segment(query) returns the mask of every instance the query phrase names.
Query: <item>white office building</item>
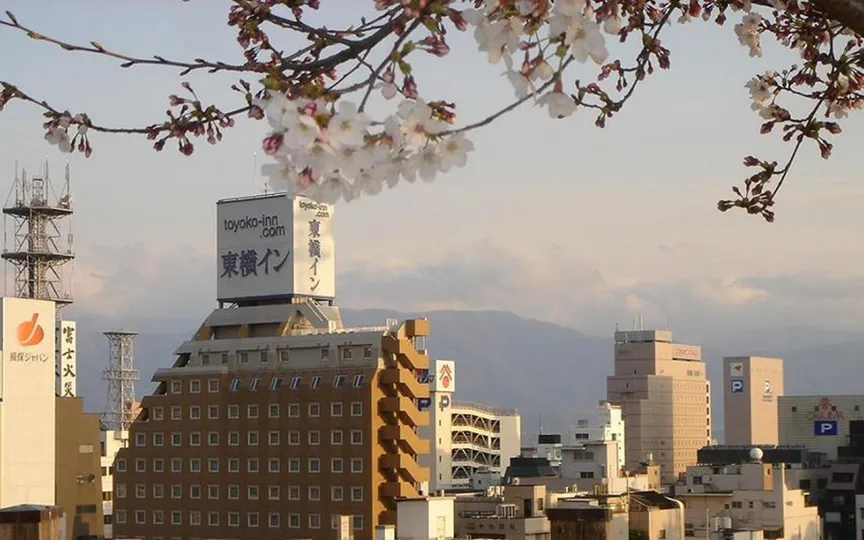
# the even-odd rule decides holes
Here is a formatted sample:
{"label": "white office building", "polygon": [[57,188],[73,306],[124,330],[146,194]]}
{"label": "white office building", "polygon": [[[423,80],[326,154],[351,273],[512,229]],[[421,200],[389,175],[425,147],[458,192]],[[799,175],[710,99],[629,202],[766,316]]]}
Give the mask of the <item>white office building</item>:
{"label": "white office building", "polygon": [[510,458],[520,456],[521,434],[521,417],[515,409],[496,408],[475,403],[455,401],[455,362],[437,359],[434,363],[434,371],[430,368],[430,399],[428,405],[430,412],[429,427],[420,427],[421,435],[430,439],[430,453],[421,457],[420,463],[430,469],[429,487],[432,491],[456,488],[468,488],[475,473],[489,471],[502,476],[510,462]]}
{"label": "white office building", "polygon": [[571,427],[571,437],[566,445],[582,445],[588,443],[608,442],[613,443],[616,448],[614,452],[617,456],[617,469],[621,470],[626,466],[625,425],[621,407],[605,401],[601,401],[595,414],[591,417],[579,419],[576,425]]}

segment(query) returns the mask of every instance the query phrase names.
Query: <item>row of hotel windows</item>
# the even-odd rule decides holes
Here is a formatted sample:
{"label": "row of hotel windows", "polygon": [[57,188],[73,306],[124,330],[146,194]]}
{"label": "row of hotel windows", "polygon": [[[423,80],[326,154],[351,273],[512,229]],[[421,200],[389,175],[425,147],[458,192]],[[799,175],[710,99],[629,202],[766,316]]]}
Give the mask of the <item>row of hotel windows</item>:
{"label": "row of hotel windows", "polygon": [[[280,473],[282,469],[282,460],[278,458],[267,458],[267,473]],[[313,457],[307,459],[307,472],[312,473],[322,473],[320,458]],[[259,458],[246,458],[246,473],[261,473]],[[287,473],[301,473],[301,458],[288,458]],[[170,458],[170,473],[183,473],[183,458]],[[220,458],[206,458],[208,473],[220,473]],[[202,472],[202,458],[189,458],[189,472],[196,473]],[[331,458],[331,473],[340,473],[344,472],[343,458]],[[363,458],[350,458],[351,473],[361,473],[363,469]],[[227,463],[229,473],[240,473],[240,458],[228,458]],[[147,458],[135,458],[135,473],[147,473]],[[154,458],[152,462],[152,472],[157,473],[165,472],[165,463],[163,458]],[[125,459],[118,459],[115,466],[116,472],[122,473],[127,471]]]}
{"label": "row of hotel windows", "polygon": [[[321,416],[321,408],[318,402],[307,403],[307,414],[309,418],[317,418]],[[331,402],[330,407],[330,417],[343,417],[344,404],[340,402]],[[297,403],[287,404],[287,418],[300,418],[301,406]],[[363,403],[359,402],[350,402],[350,416],[355,417],[361,417],[363,413]],[[201,405],[190,405],[188,420],[198,420],[202,419]],[[220,405],[208,405],[207,410],[207,419],[215,420],[220,418]],[[240,405],[227,405],[227,419],[240,419]],[[170,406],[170,420],[183,420],[183,406]],[[251,404],[247,406],[246,419],[259,419],[259,405]],[[164,409],[160,406],[150,407],[153,421],[164,421]],[[268,418],[273,419],[280,418],[281,409],[279,404],[269,404],[268,409]]]}
{"label": "row of hotel windows", "polygon": [[[346,387],[348,376],[343,374],[338,374],[333,379],[332,386],[337,389]],[[190,393],[201,393],[201,379],[188,380]],[[208,393],[219,393],[219,379],[207,379]],[[365,381],[365,374],[355,374],[351,386],[356,389],[362,387]],[[273,376],[270,382],[270,390],[278,390],[282,385],[284,378],[279,376]],[[303,377],[298,375],[291,378],[289,387],[294,391],[302,386]],[[183,385],[181,380],[171,380],[171,394],[181,394]],[[320,388],[323,377],[315,374],[310,380],[309,388],[314,389]],[[253,377],[250,382],[249,390],[254,392],[261,388],[261,377]],[[229,385],[229,390],[235,392],[240,389],[241,379],[232,379]]]}
{"label": "row of hotel windows", "polygon": [[[330,433],[330,445],[344,445],[343,429],[332,429]],[[287,444],[291,446],[301,446],[301,431],[287,431]],[[268,446],[279,446],[282,442],[282,431],[268,431]],[[321,445],[321,432],[317,430],[308,430],[306,439],[309,445]],[[188,445],[193,446],[202,446],[202,434],[198,431],[188,432]],[[350,445],[363,445],[363,430],[350,430]],[[247,431],[246,436],[246,446],[259,446],[259,431]],[[165,438],[163,433],[155,431],[152,435],[152,447],[165,447]],[[228,446],[239,446],[241,441],[240,432],[232,431],[227,434]],[[218,446],[220,442],[219,432],[207,432],[207,446]],[[182,447],[183,432],[172,432],[171,437],[171,447]],[[137,433],[135,437],[136,447],[146,447],[147,439],[147,433]]]}
{"label": "row of hotel windows", "polygon": [[[259,351],[237,351],[237,357],[239,364],[248,364],[250,359],[250,353],[253,354],[257,353],[260,363],[267,364],[270,360],[270,350],[261,350]],[[200,353],[199,356],[201,365],[211,365],[211,354],[218,355],[221,364],[229,364],[229,352],[222,352],[220,353]],[[354,347],[350,346],[339,347],[341,359],[348,362],[354,358]],[[291,359],[290,349],[279,349],[277,352],[280,363],[289,363]],[[320,360],[327,361],[331,359],[330,348],[328,347],[319,348]],[[372,359],[374,351],[372,346],[363,346],[363,360]]]}
{"label": "row of hotel windows", "polygon": [[[247,527],[263,527],[278,528],[282,527],[282,515],[278,513],[268,513],[264,514],[267,523],[262,524],[259,512],[245,512]],[[322,523],[321,514],[307,514],[307,529],[320,529]],[[241,512],[226,512],[227,522],[228,527],[241,527]],[[300,529],[302,521],[300,514],[287,514],[286,527],[293,529]],[[188,524],[192,526],[203,526],[202,511],[189,511],[188,516]],[[165,521],[165,512],[161,510],[152,510],[151,515],[151,524],[156,525],[165,525],[169,523]],[[169,513],[170,519],[170,525],[183,526],[183,511],[175,510]],[[220,526],[220,512],[211,511],[206,513],[207,521],[206,526]],[[146,510],[134,510],[135,524],[148,525]],[[353,515],[352,520],[352,529],[361,531],[363,527],[363,515]],[[116,524],[127,524],[126,510],[116,510]],[[331,528],[338,529],[339,523],[339,516],[333,516],[331,523]],[[153,540],[161,540],[162,537],[153,536]]]}
{"label": "row of hotel windows", "polygon": [[[330,502],[341,502],[345,501],[346,490],[344,486],[330,486]],[[347,489],[351,502],[364,502],[363,486],[352,486]],[[286,498],[290,501],[301,501],[301,486],[295,485],[286,486]],[[321,501],[321,486],[311,485],[307,487],[307,500],[313,502]],[[259,500],[262,496],[260,487],[256,485],[247,485],[245,500]],[[279,485],[268,485],[266,491],[268,500],[279,501],[282,497],[282,492]],[[189,498],[195,500],[203,499],[203,486],[197,485],[189,485]],[[229,485],[227,491],[227,500],[240,500],[241,485]],[[220,485],[208,485],[206,491],[208,500],[220,500]],[[165,499],[164,484],[152,484],[152,499]],[[171,499],[183,499],[183,485],[173,484],[171,488]],[[135,498],[142,499],[147,498],[147,486],[143,484],[135,484]],[[126,484],[116,484],[116,499],[125,499],[127,495]]]}

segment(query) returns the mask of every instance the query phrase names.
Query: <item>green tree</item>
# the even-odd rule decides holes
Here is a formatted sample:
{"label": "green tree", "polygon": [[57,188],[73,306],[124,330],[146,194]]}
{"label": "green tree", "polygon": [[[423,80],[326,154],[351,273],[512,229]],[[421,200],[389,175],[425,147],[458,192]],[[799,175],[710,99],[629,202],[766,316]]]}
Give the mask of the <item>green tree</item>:
{"label": "green tree", "polygon": [[[826,160],[832,152],[831,137],[842,131],[836,120],[864,106],[864,0],[469,0],[365,0],[371,13],[349,27],[336,29],[309,20],[328,20],[320,0],[229,0],[227,24],[235,28],[244,61],[231,63],[218,59],[177,60],[160,57],[134,57],[96,42],[73,44],[41,34],[32,21],[21,21],[8,11],[0,27],[73,53],[93,54],[118,61],[124,69],[150,64],[178,70],[180,77],[194,71],[237,73],[237,102],[226,106],[206,103],[187,82],[181,82],[182,91],[169,97],[168,118],[143,126],[107,126],[85,112],[71,112],[70,104],[51,104],[38,97],[38,89],[21,88],[10,81],[0,81],[0,109],[14,101],[26,102],[42,110],[47,139],[66,152],[92,153],[92,133],[145,135],[159,151],[172,139],[183,154],[192,155],[196,138],[216,145],[239,116],[268,120],[272,130],[261,144],[273,161],[263,166],[272,186],[331,202],[375,194],[402,181],[427,180],[464,164],[474,145],[465,136],[529,101],[541,106],[556,120],[586,108],[600,128],[619,112],[642,82],[657,70],[670,68],[670,53],[659,36],[670,23],[724,23],[733,16],[736,39],[754,56],[762,56],[761,39],[767,35],[800,55],[801,63],[758,75],[747,83],[755,111],[763,118],[762,134],[777,134],[790,144],[789,154],[780,161],[747,156],[742,163],[751,171],[741,185],[733,187],[734,197],[717,203],[721,211],[737,207],[773,222],[775,201],[804,142],[813,142]],[[515,94],[514,102],[469,124],[456,123],[456,105],[444,99],[420,99],[423,77],[411,64],[418,55],[444,56],[450,53],[449,33],[471,30],[488,61],[503,64]],[[388,104],[398,96],[400,103],[384,118],[370,118],[365,112],[372,99]],[[635,57],[611,57],[606,41],[636,42]],[[301,37],[306,45],[288,52],[275,46],[287,37]],[[344,2],[323,1],[329,9],[340,10]]]}

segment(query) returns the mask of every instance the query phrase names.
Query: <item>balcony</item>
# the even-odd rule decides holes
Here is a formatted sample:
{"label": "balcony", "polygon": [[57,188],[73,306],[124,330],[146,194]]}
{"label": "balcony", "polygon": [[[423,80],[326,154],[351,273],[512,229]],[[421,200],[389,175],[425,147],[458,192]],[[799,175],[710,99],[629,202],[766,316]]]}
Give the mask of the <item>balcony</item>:
{"label": "balcony", "polygon": [[388,440],[396,442],[405,452],[412,454],[425,454],[429,452],[429,440],[420,438],[410,427],[403,425],[385,425],[379,431],[379,438],[382,440]]}
{"label": "balcony", "polygon": [[385,482],[380,484],[379,495],[383,497],[404,498],[414,498],[419,496],[419,493],[412,484],[404,482]]}
{"label": "balcony", "polygon": [[400,393],[416,399],[430,396],[428,385],[420,383],[412,372],[406,369],[401,369],[397,367],[391,367],[382,370],[379,380],[381,384],[390,385],[398,385]]}
{"label": "balcony", "polygon": [[417,407],[413,399],[402,396],[396,397],[387,397],[379,399],[379,410],[396,414],[402,422],[414,427],[425,426],[429,424],[429,413],[426,411],[420,411]]}
{"label": "balcony", "polygon": [[428,369],[429,365],[429,361],[428,357],[417,352],[410,341],[406,339],[401,339],[391,336],[384,336],[382,340],[382,347],[385,352],[393,354],[397,356],[397,361],[405,368],[412,371],[417,370]]}
{"label": "balcony", "polygon": [[379,462],[381,469],[392,469],[398,471],[400,478],[413,484],[417,484],[424,481],[428,481],[429,475],[428,469],[422,467],[410,456],[406,454],[386,454],[381,456]]}

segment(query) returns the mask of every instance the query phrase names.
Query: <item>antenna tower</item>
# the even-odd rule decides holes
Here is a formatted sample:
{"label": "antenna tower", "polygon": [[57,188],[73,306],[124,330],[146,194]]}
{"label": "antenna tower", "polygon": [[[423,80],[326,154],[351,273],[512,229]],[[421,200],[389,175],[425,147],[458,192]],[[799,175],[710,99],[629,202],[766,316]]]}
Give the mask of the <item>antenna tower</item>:
{"label": "antenna tower", "polygon": [[138,332],[123,330],[104,332],[109,342],[110,351],[109,364],[103,371],[103,378],[108,384],[106,406],[102,416],[102,425],[105,430],[127,431],[135,418],[133,407],[135,400],[134,382],[139,379],[139,371],[134,368],[133,341]]}
{"label": "antenna tower", "polygon": [[[4,219],[4,237],[2,258],[14,266],[14,296],[54,301],[59,309],[72,302],[71,285],[71,262],[74,258],[71,225],[72,214],[69,164],[66,165],[64,185],[58,196],[49,178],[47,162],[40,176],[28,177],[26,170],[22,170],[20,176],[16,164],[15,179],[3,209]],[[8,245],[11,236],[12,245]]]}

